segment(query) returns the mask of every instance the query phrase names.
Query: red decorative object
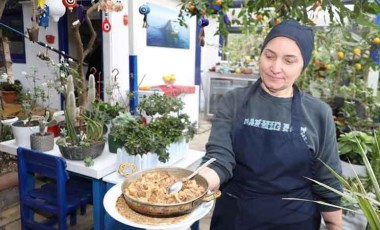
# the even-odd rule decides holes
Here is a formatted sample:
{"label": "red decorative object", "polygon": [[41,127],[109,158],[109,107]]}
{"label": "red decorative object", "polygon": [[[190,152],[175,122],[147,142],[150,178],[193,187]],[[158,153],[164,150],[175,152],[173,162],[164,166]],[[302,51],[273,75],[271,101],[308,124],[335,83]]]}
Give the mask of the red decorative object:
{"label": "red decorative object", "polygon": [[62,2],[66,8],[67,7],[70,11],[71,10],[75,7],[77,6],[77,0],[62,0]]}
{"label": "red decorative object", "polygon": [[108,19],[109,18],[105,18],[102,24],[102,30],[105,32],[109,32],[111,29],[111,25]]}
{"label": "red decorative object", "polygon": [[55,125],[48,126],[47,128],[47,132],[49,132],[53,133],[54,138],[55,137],[58,137],[60,134],[60,128],[59,124],[55,124]]}
{"label": "red decorative object", "polygon": [[123,23],[125,26],[128,25],[128,15],[124,15],[123,18]]}
{"label": "red decorative object", "polygon": [[176,85],[172,85],[169,87],[166,85],[159,85],[155,86],[152,86],[150,90],[158,89],[159,91],[163,91],[165,95],[170,96],[177,96],[181,94],[194,94],[195,92],[195,86],[186,86]]}
{"label": "red decorative object", "polygon": [[52,44],[54,44],[55,40],[55,36],[53,35],[47,35],[45,36],[46,38],[47,43]]}

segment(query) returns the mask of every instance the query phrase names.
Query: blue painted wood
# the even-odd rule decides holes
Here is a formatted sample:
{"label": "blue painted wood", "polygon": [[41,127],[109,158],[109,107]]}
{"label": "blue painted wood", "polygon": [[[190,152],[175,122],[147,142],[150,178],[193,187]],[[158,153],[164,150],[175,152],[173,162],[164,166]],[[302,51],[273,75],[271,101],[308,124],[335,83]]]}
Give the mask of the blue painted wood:
{"label": "blue painted wood", "polygon": [[[74,190],[70,192],[66,185],[70,178],[66,168],[66,163],[63,158],[20,147],[17,149],[18,159],[18,169],[20,202],[21,220],[22,229],[52,229],[50,225],[58,221],[59,229],[67,229],[66,219],[67,215],[71,214],[71,224],[75,224],[76,220],[76,210],[82,206],[91,203],[91,191],[81,193],[79,185],[74,192]],[[33,212],[37,210],[43,211],[55,217],[48,217],[49,222],[36,222],[33,217]],[[35,188],[35,176],[46,179],[48,185],[39,188]]]}
{"label": "blue painted wood", "polygon": [[130,111],[133,115],[136,111],[136,108],[138,104],[138,81],[137,60],[137,55],[130,55],[129,58],[129,78],[130,92],[134,94],[133,95],[130,99]]}
{"label": "blue painted wood", "polygon": [[[197,25],[196,28],[196,41],[195,58],[195,76],[194,83],[196,85],[200,85],[201,83],[201,49],[199,36],[200,37],[201,26]],[[197,17],[197,21],[199,21],[201,17]],[[206,28],[207,30],[207,27]]]}
{"label": "blue painted wood", "polygon": [[93,209],[94,230],[103,230],[104,228],[104,224],[105,210],[103,204],[103,199],[105,195],[106,190],[106,186],[104,182],[102,180],[94,179],[92,180],[93,198],[93,204],[94,202]]}

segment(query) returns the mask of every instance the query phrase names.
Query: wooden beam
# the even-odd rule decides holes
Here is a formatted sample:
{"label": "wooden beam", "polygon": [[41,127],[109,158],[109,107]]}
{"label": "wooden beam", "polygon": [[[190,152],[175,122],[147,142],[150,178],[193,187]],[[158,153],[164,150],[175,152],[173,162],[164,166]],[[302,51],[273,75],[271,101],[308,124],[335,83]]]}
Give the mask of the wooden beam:
{"label": "wooden beam", "polygon": [[0,1],[0,20],[1,20],[5,7],[7,0],[2,0],[4,1]]}

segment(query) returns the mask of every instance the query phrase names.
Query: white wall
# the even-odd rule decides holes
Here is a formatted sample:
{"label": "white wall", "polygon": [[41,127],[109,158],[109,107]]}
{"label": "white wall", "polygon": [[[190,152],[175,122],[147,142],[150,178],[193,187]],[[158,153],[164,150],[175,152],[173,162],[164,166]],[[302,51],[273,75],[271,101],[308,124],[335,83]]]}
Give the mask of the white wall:
{"label": "white wall", "polygon": [[[141,5],[146,4],[155,4],[179,11],[179,0],[122,0],[124,7],[123,12],[113,12],[109,13],[109,19],[113,29],[108,33],[103,33],[103,68],[106,87],[110,82],[110,78],[116,75],[111,71],[116,68],[119,70],[118,81],[123,96],[129,91],[129,55],[137,55],[138,73],[138,80],[139,84],[144,75],[147,75],[141,85],[159,85],[163,84],[162,76],[166,74],[172,73],[177,76],[176,84],[181,85],[194,85],[195,77],[195,60],[196,38],[196,18],[192,17],[188,25],[190,29],[190,36],[189,49],[182,49],[147,46],[146,41],[147,30],[142,27],[143,23],[143,17],[138,10]],[[40,66],[39,73],[41,75],[45,74],[53,77],[45,62],[34,56],[39,52],[45,52],[45,48],[26,40],[26,64],[13,64],[13,70],[16,79],[20,79],[26,86],[26,82],[20,72],[24,71],[28,72],[30,66]],[[211,56],[217,56],[218,37],[212,35],[215,31],[210,24],[205,33],[210,32],[206,37],[206,46],[202,48],[203,56],[207,53]],[[53,20],[49,20],[49,26],[46,31],[40,27],[40,32],[39,41],[45,42],[45,34],[58,34],[58,26]],[[31,27],[31,23],[30,19],[32,11],[30,3],[24,3],[24,29],[26,32],[26,27]],[[54,92],[51,107],[60,109],[60,96]],[[123,23],[123,16],[127,14],[129,18],[129,23],[126,27]],[[50,57],[56,62],[58,62],[58,55],[50,51]],[[201,57],[208,63],[216,63],[208,57]],[[58,49],[58,36],[53,46]],[[211,64],[205,64],[205,69],[209,68]],[[70,49],[73,53],[76,49]],[[198,104],[198,100],[194,103]]]}
{"label": "white wall", "polygon": [[194,85],[195,67],[195,49],[196,29],[195,31],[196,22],[196,18],[191,18],[189,25],[190,29],[190,45],[189,49],[181,49],[147,46],[146,43],[146,35],[147,33],[146,28],[142,28],[143,22],[143,15],[139,14],[138,10],[141,5],[151,3],[164,6],[179,11],[179,1],[175,0],[152,0],[148,1],[144,0],[131,0],[133,7],[132,11],[134,12],[133,19],[129,22],[133,21],[133,37],[131,54],[138,56],[138,79],[139,84],[144,74],[146,76],[141,85],[160,85],[164,83],[162,79],[162,75],[172,73],[177,76],[176,84],[181,85]]}
{"label": "white wall", "polygon": [[[38,76],[40,76],[40,80],[38,83],[40,86],[43,81],[43,76],[45,75],[49,77],[49,79],[53,79],[53,74],[54,68],[49,68],[45,61],[42,60],[36,56],[40,52],[46,53],[46,48],[43,47],[26,39],[25,40],[25,44],[26,64],[13,63],[12,68],[13,74],[14,72],[14,77],[22,82],[24,88],[32,88],[31,81],[29,81],[20,73],[27,72],[28,74],[32,74],[31,67],[35,67],[38,66]],[[40,27],[39,32],[39,41],[46,43],[45,35],[50,34],[56,35],[57,33],[58,24],[52,20],[49,20],[49,27],[46,28],[46,30],[42,27]],[[24,31],[25,31],[32,26],[32,22],[30,19],[32,15],[32,6],[30,2],[25,2],[21,4],[23,5]],[[58,109],[60,108],[60,96],[53,90],[51,90],[50,107]],[[50,58],[56,62],[58,62],[58,54],[52,51],[48,51]],[[59,40],[57,36],[56,36],[54,44],[49,44],[58,49]]]}
{"label": "white wall", "polygon": [[209,25],[206,27],[204,27],[205,33],[205,46],[201,48],[201,69],[203,72],[207,72],[212,66],[216,66],[214,65],[221,60],[221,56],[218,55],[219,51],[219,35],[215,35],[216,31],[217,31],[218,23],[215,19],[209,18]]}
{"label": "white wall", "polygon": [[[123,11],[119,12],[113,12],[109,13],[109,20],[112,26],[110,32],[103,32],[103,65],[104,86],[106,87],[110,85],[114,79],[116,73],[115,68],[120,72],[117,76],[117,83],[121,90],[114,90],[114,95],[119,102],[121,98],[126,99],[127,93],[129,89],[129,30],[130,22],[126,27],[123,23],[123,16],[128,14],[128,4],[126,0],[122,1],[124,6]],[[104,99],[107,101],[108,100],[107,95],[104,95]],[[103,20],[104,18],[104,11],[103,13]]]}

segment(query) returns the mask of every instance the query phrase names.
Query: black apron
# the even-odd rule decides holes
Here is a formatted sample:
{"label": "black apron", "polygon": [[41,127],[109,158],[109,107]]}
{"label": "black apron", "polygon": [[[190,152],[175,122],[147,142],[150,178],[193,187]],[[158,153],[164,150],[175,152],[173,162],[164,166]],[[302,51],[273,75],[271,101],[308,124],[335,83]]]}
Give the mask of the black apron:
{"label": "black apron", "polygon": [[222,196],[217,199],[211,223],[211,230],[244,230],[269,229],[288,230],[319,230],[321,217],[314,202],[284,200],[281,198],[299,198],[314,200],[314,196],[311,187],[311,182],[303,177],[313,177],[312,172],[313,156],[301,135],[301,98],[298,88],[294,87],[294,95],[292,99],[291,114],[291,132],[273,131],[242,124],[247,113],[248,100],[254,90],[258,90],[260,80],[251,87],[250,91],[244,99],[239,115],[233,125],[232,138],[236,162],[236,166],[233,173],[233,177],[222,190]]}

